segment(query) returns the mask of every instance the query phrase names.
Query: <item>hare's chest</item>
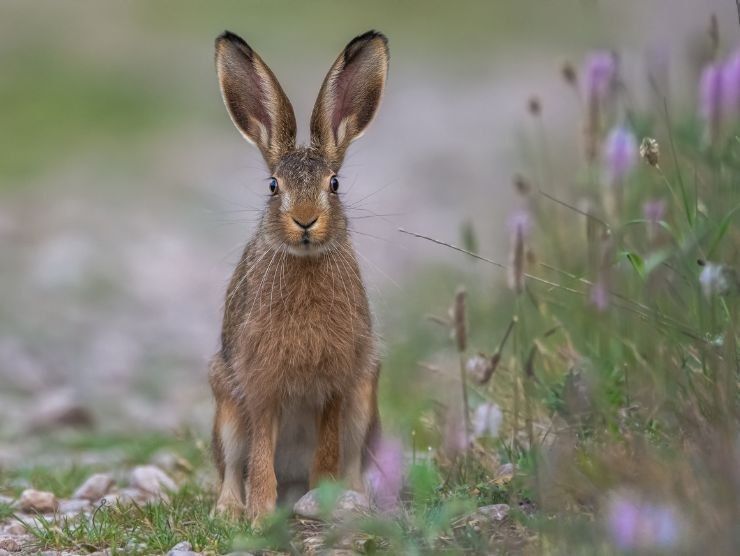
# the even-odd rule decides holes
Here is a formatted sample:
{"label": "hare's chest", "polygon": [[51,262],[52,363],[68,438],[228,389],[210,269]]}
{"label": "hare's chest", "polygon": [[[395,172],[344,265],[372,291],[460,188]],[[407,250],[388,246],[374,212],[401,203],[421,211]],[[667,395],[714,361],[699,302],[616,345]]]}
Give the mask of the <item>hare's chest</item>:
{"label": "hare's chest", "polygon": [[316,389],[322,391],[341,388],[361,362],[371,333],[369,320],[366,316],[364,292],[340,291],[332,287],[331,278],[307,287],[294,285],[292,292],[289,288],[274,291],[254,312],[251,320],[246,323],[245,346],[255,369],[278,373],[282,380],[281,387],[292,394],[306,392]]}

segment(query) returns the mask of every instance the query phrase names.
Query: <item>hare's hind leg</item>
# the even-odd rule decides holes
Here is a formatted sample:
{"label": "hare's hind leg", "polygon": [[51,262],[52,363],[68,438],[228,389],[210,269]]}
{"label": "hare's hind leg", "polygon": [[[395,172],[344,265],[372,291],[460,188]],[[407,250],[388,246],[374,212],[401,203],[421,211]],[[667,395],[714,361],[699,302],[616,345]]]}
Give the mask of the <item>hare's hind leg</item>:
{"label": "hare's hind leg", "polygon": [[217,513],[222,513],[235,517],[241,514],[244,509],[244,474],[247,462],[249,447],[248,428],[239,408],[221,387],[224,376],[225,365],[219,356],[211,365],[210,379],[216,403],[216,412],[214,420],[212,441],[214,459],[218,468],[221,484],[216,509]]}

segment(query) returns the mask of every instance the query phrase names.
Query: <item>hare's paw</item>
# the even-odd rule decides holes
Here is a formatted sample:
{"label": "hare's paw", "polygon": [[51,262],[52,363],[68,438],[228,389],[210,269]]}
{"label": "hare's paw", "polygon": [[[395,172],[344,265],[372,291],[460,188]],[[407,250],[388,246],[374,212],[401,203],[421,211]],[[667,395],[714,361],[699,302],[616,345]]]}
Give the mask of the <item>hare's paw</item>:
{"label": "hare's paw", "polygon": [[215,514],[231,520],[236,520],[242,518],[245,512],[245,506],[234,495],[227,493],[222,493],[217,502],[215,508]]}
{"label": "hare's paw", "polygon": [[268,516],[275,510],[275,502],[268,499],[260,500],[251,496],[246,508],[246,517],[252,524],[253,528],[260,529],[266,518]]}

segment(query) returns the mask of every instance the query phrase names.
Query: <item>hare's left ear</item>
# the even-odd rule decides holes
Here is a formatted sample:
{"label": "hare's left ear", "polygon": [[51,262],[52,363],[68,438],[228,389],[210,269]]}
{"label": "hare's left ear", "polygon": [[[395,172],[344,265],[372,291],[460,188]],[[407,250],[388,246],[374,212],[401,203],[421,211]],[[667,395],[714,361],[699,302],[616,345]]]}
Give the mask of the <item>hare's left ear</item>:
{"label": "hare's left ear", "polygon": [[373,118],[379,105],[384,87],[388,69],[389,55],[386,36],[375,31],[370,31],[355,38],[346,46],[329,71],[320,90],[311,118],[311,144],[322,152],[334,170],[338,170],[350,142],[361,136]]}
{"label": "hare's left ear", "polygon": [[295,147],[296,125],[293,109],[288,99],[271,70],[259,56],[241,37],[227,31],[216,39],[216,63],[220,87],[225,105],[235,125],[246,139],[259,147],[269,168],[272,172],[281,156]]}

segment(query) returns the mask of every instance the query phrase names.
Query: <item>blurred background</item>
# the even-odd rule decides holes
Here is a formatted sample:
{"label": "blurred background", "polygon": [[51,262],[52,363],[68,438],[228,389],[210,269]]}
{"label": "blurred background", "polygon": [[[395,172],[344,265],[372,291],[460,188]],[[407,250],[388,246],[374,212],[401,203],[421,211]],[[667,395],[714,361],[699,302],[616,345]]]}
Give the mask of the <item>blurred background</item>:
{"label": "blurred background", "polygon": [[[505,262],[509,244],[504,222],[514,203],[512,180],[539,147],[531,137],[568,148],[553,154],[545,181],[570,174],[579,157],[578,98],[559,75],[566,60],[578,66],[587,50],[614,49],[621,57],[624,78],[642,78],[650,70],[666,79],[673,103],[694,107],[700,47],[710,11],[717,13],[721,34],[730,40],[738,34],[736,6],[729,0],[423,2],[145,2],[38,1],[4,0],[0,10],[0,466],[54,455],[48,433],[71,425],[89,427],[101,436],[188,429],[205,436],[213,410],[206,378],[207,361],[217,348],[224,289],[265,200],[267,172],[257,150],[245,143],[230,123],[219,94],[213,64],[213,39],[226,28],[243,36],[271,66],[295,106],[302,139],[321,80],[337,53],[354,36],[373,27],[389,35],[392,61],[387,91],[378,117],[366,135],[352,147],[341,174],[347,203],[356,203],[354,235],[383,347],[384,367],[381,398],[386,426],[405,438],[424,407],[444,389],[444,380],[419,368],[418,361],[454,360],[454,351],[438,352],[445,336],[424,320],[428,313],[443,313],[457,283],[492,291],[505,284],[505,275],[437,246],[398,233],[399,226],[455,243],[476,243],[483,254]],[[533,119],[526,110],[532,96],[538,99],[542,116]],[[632,88],[636,103],[650,103],[650,91]],[[485,308],[471,307],[473,318]]]}

